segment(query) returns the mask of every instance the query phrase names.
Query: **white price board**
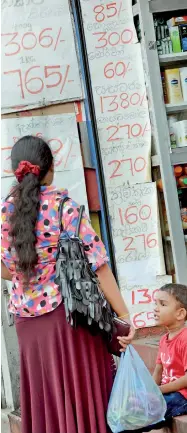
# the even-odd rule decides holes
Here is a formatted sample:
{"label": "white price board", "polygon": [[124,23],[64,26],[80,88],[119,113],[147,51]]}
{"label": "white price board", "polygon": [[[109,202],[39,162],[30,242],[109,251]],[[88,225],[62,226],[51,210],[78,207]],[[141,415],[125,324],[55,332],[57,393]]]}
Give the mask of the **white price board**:
{"label": "white price board", "polygon": [[2,59],[2,112],[5,113],[13,111],[25,110],[29,107],[36,107],[48,105],[62,101],[74,100],[78,100],[82,98],[82,92],[72,24],[72,19],[70,13],[68,0],[30,0],[2,0],[2,37],[1,41]]}
{"label": "white price board", "polygon": [[115,255],[120,286],[125,283],[129,285],[140,284],[153,284],[156,280],[156,275],[165,275],[165,270],[162,245],[157,196],[156,183],[146,183],[128,186],[130,187],[122,186],[108,189],[110,212],[113,238],[115,250]]}
{"label": "white price board", "polygon": [[136,43],[137,39],[133,21],[131,0],[124,0],[120,2],[111,2],[107,0],[99,5],[97,1],[88,2],[81,0],[89,63],[90,67],[92,86],[101,151],[106,184],[108,186],[116,186],[123,185],[125,181],[131,183],[147,182],[151,181],[151,167],[150,163],[151,141],[151,131],[146,93],[145,83],[140,44]]}
{"label": "white price board", "polygon": [[155,326],[156,324],[154,317],[154,311],[157,294],[160,288],[166,284],[172,283],[172,276],[164,275],[162,276],[157,276],[154,284],[149,285],[143,284],[145,285],[136,285],[132,286],[126,285],[122,285],[121,289],[123,298],[127,304],[129,309],[132,322],[135,328],[142,328],[151,326]]}
{"label": "white price board", "polygon": [[18,139],[25,135],[32,135],[41,137],[49,144],[52,150],[54,158],[55,174],[54,182],[57,187],[62,188],[67,188],[69,192],[69,195],[81,204],[87,204],[86,192],[83,165],[81,153],[75,114],[60,114],[58,115],[54,115],[30,117],[24,117],[8,119],[3,119],[1,123],[1,154],[2,160],[1,171],[2,183],[3,187],[2,189],[3,197],[5,197],[8,193],[13,181],[13,174],[11,168],[10,156],[12,147]]}
{"label": "white price board", "polygon": [[92,86],[101,151],[106,184],[108,186],[119,186],[127,182],[131,184],[151,181],[151,167],[150,163],[151,141],[151,132],[145,83],[140,44],[138,44],[133,20],[131,0],[124,0],[120,2],[111,2],[107,0],[100,5],[96,0],[89,2],[82,0],[82,9],[89,63],[90,67]]}

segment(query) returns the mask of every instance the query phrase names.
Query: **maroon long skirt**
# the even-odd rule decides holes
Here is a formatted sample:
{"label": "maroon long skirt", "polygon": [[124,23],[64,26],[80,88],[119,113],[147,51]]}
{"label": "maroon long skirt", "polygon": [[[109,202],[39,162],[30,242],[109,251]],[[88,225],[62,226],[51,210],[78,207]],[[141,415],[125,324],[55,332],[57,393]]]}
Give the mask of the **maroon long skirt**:
{"label": "maroon long skirt", "polygon": [[16,318],[16,328],[19,342],[21,374],[21,399],[22,433],[107,433],[106,416],[107,407],[113,381],[114,371],[112,357],[108,354],[106,345],[101,335],[92,336],[87,329],[80,327],[73,329],[67,324],[62,303],[56,310],[40,317],[30,318]]}

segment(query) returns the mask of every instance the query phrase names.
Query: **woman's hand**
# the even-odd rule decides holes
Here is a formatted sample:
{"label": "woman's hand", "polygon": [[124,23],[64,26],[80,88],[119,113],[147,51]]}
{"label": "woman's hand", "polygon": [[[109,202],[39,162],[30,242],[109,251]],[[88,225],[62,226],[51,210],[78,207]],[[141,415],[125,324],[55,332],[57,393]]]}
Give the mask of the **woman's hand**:
{"label": "woman's hand", "polygon": [[131,324],[129,335],[127,336],[121,337],[117,337],[117,338],[119,342],[119,344],[123,347],[120,350],[120,352],[125,352],[126,349],[129,344],[131,344],[131,343],[134,338],[135,334],[135,330],[133,326]]}

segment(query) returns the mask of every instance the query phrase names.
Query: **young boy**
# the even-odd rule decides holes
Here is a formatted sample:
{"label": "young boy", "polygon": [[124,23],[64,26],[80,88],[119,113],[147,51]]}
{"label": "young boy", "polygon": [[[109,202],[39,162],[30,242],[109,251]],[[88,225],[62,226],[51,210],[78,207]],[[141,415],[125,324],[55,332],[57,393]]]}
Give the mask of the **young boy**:
{"label": "young boy", "polygon": [[187,286],[179,284],[167,284],[160,289],[157,295],[155,311],[155,319],[158,325],[166,326],[168,333],[161,338],[155,371],[153,376],[156,382],[164,396],[167,404],[167,411],[165,417],[167,419],[177,416],[187,414],[187,327],[184,326],[187,319]]}

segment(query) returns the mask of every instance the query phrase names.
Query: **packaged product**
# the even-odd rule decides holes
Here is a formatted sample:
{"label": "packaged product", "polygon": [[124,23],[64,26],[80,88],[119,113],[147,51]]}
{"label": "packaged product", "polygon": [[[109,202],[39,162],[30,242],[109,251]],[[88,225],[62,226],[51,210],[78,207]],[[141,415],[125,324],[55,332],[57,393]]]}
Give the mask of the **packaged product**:
{"label": "packaged product", "polygon": [[168,101],[168,103],[175,104],[183,102],[182,91],[181,89],[180,74],[179,68],[175,68],[173,69],[166,69],[165,72],[165,79],[167,91]]}
{"label": "packaged product", "polygon": [[183,98],[184,101],[187,101],[187,67],[184,67],[180,68],[180,73],[181,83]]}
{"label": "packaged product", "polygon": [[177,147],[186,147],[187,145],[187,120],[183,120],[183,121],[176,122],[174,125],[174,129],[176,138]]}
{"label": "packaged product", "polygon": [[173,27],[170,27],[169,32],[170,30],[170,36],[172,43],[172,47],[173,53],[178,53],[182,51],[181,46],[181,42],[180,38],[179,27],[177,26]]}
{"label": "packaged product", "polygon": [[181,42],[182,51],[185,51],[183,52],[187,51],[187,24],[183,24],[185,25],[180,25],[179,28],[179,30]]}

